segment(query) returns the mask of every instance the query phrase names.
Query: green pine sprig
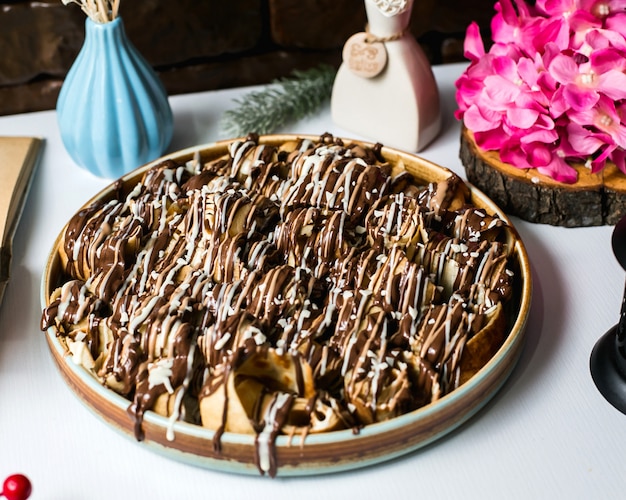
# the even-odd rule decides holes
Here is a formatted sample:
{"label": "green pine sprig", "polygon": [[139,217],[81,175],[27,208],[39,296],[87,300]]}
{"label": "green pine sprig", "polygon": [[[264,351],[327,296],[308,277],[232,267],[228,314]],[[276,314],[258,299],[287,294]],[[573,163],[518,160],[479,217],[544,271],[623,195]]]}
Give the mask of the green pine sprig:
{"label": "green pine sprig", "polygon": [[241,98],[234,101],[239,107],[225,112],[221,121],[221,129],[230,137],[237,137],[244,136],[250,133],[265,134],[271,133],[290,122],[300,120],[316,112],[330,97],[336,72],[334,68],[328,65],[321,65],[304,71],[294,70],[290,76],[274,80],[271,85],[261,91],[253,91]]}

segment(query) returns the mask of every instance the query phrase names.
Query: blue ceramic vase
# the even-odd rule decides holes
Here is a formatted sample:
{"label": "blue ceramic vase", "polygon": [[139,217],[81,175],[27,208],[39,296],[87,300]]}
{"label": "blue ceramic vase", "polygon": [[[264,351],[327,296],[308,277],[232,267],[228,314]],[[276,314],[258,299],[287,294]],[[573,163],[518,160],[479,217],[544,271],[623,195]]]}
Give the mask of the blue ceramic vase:
{"label": "blue ceramic vase", "polygon": [[157,75],[127,37],[122,19],[118,17],[109,23],[99,24],[87,18],[84,44],[66,77],[60,92],[56,107],[60,132],[66,150],[76,163],[99,177],[116,178],[162,155],[171,141],[173,130],[173,118],[166,91]]}

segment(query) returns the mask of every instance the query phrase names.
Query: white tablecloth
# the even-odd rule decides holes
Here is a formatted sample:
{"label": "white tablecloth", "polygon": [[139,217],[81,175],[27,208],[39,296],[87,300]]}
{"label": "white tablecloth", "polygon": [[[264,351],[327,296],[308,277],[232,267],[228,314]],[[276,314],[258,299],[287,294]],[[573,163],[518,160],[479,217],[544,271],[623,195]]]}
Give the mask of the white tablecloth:
{"label": "white tablecloth", "polygon": [[[21,470],[32,479],[36,499],[225,498],[233,499],[434,498],[526,499],[531,498],[623,498],[626,493],[626,417],[607,403],[597,391],[589,373],[589,354],[596,340],[618,320],[625,274],[612,256],[610,244],[611,227],[569,229],[528,223],[512,218],[528,249],[534,280],[534,295],[524,351],[515,372],[496,397],[469,422],[434,444],[402,458],[362,470],[311,478],[277,479],[231,475],[182,464],[156,454],[114,431],[91,413],[63,382],[53,362],[40,327],[39,285],[44,263],[56,235],[75,210],[108,183],[75,166],[62,146],[54,111],[0,117],[0,135],[32,135],[46,138],[45,149],[16,235],[10,281],[0,312],[0,479]],[[175,117],[175,132],[170,151],[221,139],[218,126],[221,114],[250,89],[235,89],[170,97]],[[463,64],[434,67],[443,102],[443,132],[420,155],[466,176],[458,157],[460,124],[454,119],[454,82],[464,68]],[[332,124],[329,108],[282,131],[319,134],[327,131],[339,136],[356,137]]]}

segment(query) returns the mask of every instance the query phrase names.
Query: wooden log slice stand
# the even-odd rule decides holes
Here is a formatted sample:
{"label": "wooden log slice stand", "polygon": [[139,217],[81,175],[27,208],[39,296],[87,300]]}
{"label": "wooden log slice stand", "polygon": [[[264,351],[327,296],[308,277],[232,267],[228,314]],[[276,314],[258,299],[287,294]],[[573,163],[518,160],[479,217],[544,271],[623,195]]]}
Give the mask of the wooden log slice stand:
{"label": "wooden log slice stand", "polygon": [[498,153],[494,151],[483,151],[476,145],[472,132],[463,126],[461,135],[460,158],[465,168],[468,181],[486,194],[507,213],[531,222],[570,227],[613,225],[626,213],[626,176],[613,165],[609,165],[603,170],[593,175],[582,165],[574,166],[578,172],[578,181],[573,184],[560,183],[534,169],[519,169],[501,161]]}

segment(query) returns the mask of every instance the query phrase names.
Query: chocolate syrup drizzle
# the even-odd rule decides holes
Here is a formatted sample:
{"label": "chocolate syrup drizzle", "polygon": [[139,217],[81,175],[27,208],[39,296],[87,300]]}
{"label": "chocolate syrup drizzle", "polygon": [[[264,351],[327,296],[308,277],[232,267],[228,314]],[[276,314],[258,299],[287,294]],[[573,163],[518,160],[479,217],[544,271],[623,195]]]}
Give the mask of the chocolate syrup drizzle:
{"label": "chocolate syrup drizzle", "polygon": [[[392,168],[381,155],[381,148],[348,145],[326,133],[317,141],[299,140],[290,147],[263,146],[254,135],[231,144],[226,157],[202,163],[198,157],[182,165],[169,159],[150,169],[132,190],[83,209],[69,221],[60,250],[66,278],[42,313],[42,329],[55,325],[76,359],[106,385],[129,399],[137,439],[143,439],[142,417],[146,410],[154,410],[215,430],[215,450],[219,452],[222,432],[255,432],[259,471],[275,475],[277,466],[272,444],[278,434],[301,435],[362,426],[397,416],[434,401],[459,386],[464,345],[485,326],[510,295],[513,274],[507,265],[511,250],[509,228],[499,219],[469,204],[465,185],[456,175],[443,182],[419,186],[406,173],[392,177]],[[234,421],[235,400],[245,411],[244,423]],[[451,206],[461,193],[463,206]]]}

